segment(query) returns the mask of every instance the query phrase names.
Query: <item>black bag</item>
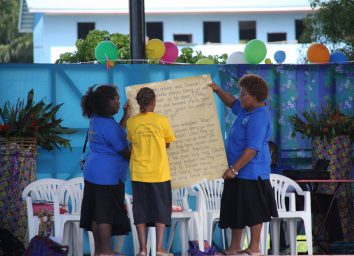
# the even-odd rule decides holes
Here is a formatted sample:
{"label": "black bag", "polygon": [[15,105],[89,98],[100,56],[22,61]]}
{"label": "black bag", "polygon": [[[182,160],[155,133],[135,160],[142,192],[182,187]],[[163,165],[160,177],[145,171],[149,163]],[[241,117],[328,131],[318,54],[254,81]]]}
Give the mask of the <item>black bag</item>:
{"label": "black bag", "polygon": [[87,132],[83,148],[82,155],[80,161],[80,168],[82,171],[84,166],[85,160],[85,153],[88,140],[88,132]]}
{"label": "black bag", "polygon": [[5,229],[0,229],[0,255],[4,255],[9,256],[21,256],[25,250],[25,248],[21,241],[14,236],[11,232]]}
{"label": "black bag", "polygon": [[64,256],[68,255],[69,248],[70,247],[61,245],[52,240],[47,236],[36,236],[32,238],[28,247],[22,256]]}

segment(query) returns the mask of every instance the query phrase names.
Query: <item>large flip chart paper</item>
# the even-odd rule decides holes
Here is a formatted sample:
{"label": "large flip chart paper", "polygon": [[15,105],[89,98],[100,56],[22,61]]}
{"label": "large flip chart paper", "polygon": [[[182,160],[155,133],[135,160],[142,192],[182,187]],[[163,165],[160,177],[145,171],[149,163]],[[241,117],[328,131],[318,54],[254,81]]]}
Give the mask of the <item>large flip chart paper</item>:
{"label": "large flip chart paper", "polygon": [[138,90],[143,87],[148,87],[154,89],[156,96],[156,105],[155,112],[167,116],[174,132],[177,140],[167,148],[172,178],[172,188],[178,188],[185,187],[197,183],[204,178],[209,179],[215,179],[220,178],[227,167],[227,161],[213,93],[211,88],[207,86],[211,81],[210,75],[198,76],[169,80],[153,83],[137,85],[126,87],[126,93],[131,105],[132,116],[139,113],[139,107],[135,99]]}

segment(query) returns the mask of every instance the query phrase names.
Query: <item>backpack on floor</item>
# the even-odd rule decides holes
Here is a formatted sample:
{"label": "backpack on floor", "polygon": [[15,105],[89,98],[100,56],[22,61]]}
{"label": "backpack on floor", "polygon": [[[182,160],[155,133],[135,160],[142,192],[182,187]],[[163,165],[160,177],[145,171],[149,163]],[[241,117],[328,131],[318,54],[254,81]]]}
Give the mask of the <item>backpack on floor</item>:
{"label": "backpack on floor", "polygon": [[187,242],[189,243],[188,255],[193,256],[211,255],[215,255],[216,251],[217,253],[216,247],[212,246],[210,246],[209,242],[206,240],[204,240],[204,251],[199,250],[199,246],[198,241],[195,240]]}
{"label": "backpack on floor", "polygon": [[69,248],[70,247],[61,245],[52,240],[47,236],[39,236],[37,235],[31,239],[30,243],[23,255],[24,256],[64,256],[68,255]]}

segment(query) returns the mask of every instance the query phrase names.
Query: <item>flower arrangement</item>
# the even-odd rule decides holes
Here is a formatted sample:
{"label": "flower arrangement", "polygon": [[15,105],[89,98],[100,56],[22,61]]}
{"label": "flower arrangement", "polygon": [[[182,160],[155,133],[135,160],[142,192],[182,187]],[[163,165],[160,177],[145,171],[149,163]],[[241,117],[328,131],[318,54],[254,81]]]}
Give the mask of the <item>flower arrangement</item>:
{"label": "flower arrangement", "polygon": [[353,142],[354,136],[354,116],[348,116],[343,114],[336,108],[330,105],[326,105],[319,114],[314,111],[305,111],[302,115],[304,119],[300,118],[297,114],[289,117],[293,130],[292,134],[294,137],[296,133],[300,133],[303,137],[312,138],[318,137],[323,140],[330,142],[335,137],[344,135],[349,137]]}
{"label": "flower arrangement", "polygon": [[57,148],[63,147],[71,149],[70,140],[61,137],[61,135],[75,133],[75,130],[66,128],[61,126],[63,120],[55,117],[62,104],[56,105],[50,104],[46,104],[43,99],[37,103],[33,103],[34,91],[30,90],[27,97],[27,102],[25,103],[23,99],[18,99],[16,105],[11,104],[10,102],[6,102],[2,108],[0,106],[0,137],[35,137],[37,141],[37,145],[48,150],[53,150],[55,146]]}

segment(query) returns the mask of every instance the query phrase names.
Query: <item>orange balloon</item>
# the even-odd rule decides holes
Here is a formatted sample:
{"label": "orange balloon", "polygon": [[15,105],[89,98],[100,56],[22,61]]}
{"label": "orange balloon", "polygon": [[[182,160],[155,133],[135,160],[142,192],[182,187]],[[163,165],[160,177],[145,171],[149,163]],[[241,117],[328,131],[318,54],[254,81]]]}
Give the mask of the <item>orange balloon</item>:
{"label": "orange balloon", "polygon": [[314,43],[308,48],[307,53],[307,57],[309,62],[314,63],[328,63],[328,62],[330,58],[330,53],[326,46],[322,44],[316,43]]}

